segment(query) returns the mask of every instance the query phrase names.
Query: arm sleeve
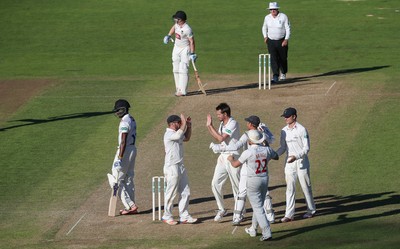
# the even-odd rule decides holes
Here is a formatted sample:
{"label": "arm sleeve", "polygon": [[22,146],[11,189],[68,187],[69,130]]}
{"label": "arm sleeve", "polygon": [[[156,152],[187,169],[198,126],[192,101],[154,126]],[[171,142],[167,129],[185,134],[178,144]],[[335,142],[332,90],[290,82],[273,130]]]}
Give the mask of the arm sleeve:
{"label": "arm sleeve", "polygon": [[273,149],[269,147],[268,149],[269,149],[271,156],[272,159],[279,157],[278,156],[277,152],[273,150]]}
{"label": "arm sleeve", "polygon": [[266,38],[268,34],[268,29],[267,20],[267,16],[266,18],[265,16],[264,21],[262,28],[262,33],[264,38]]}
{"label": "arm sleeve", "polygon": [[289,40],[291,33],[291,29],[289,20],[287,16],[286,15],[284,26],[285,24],[285,39],[288,40]]}
{"label": "arm sleeve", "polygon": [[245,134],[244,133],[241,137],[236,143],[230,144],[227,146],[226,146],[224,150],[220,150],[223,151],[236,151],[240,149],[241,148],[246,145],[247,141],[247,135]]}
{"label": "arm sleeve", "polygon": [[310,149],[310,142],[307,130],[305,128],[302,132],[301,137],[302,142],[301,140],[303,146],[302,149],[298,155],[294,155],[296,156],[296,159],[302,158],[306,155],[307,155]]}
{"label": "arm sleeve", "polygon": [[280,142],[280,146],[276,151],[278,155],[279,156],[280,156],[285,152],[287,148],[286,141],[286,134],[284,130],[281,130]]}
{"label": "arm sleeve", "polygon": [[184,133],[183,130],[179,129],[178,128],[178,132],[177,130],[171,137],[170,135],[170,140],[175,141],[177,141],[183,138],[184,137]]}
{"label": "arm sleeve", "polygon": [[241,154],[241,155],[238,160],[239,161],[243,164],[246,162],[251,155],[250,151],[246,150]]}

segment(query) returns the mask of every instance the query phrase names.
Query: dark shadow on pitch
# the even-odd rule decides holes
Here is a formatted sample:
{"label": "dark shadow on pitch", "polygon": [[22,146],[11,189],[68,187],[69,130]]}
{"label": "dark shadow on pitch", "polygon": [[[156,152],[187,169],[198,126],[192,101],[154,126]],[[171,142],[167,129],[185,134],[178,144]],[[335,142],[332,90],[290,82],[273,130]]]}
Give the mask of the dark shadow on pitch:
{"label": "dark shadow on pitch", "polygon": [[20,124],[2,128],[0,128],[0,131],[4,131],[21,127],[34,125],[47,123],[65,120],[73,119],[90,118],[109,114],[113,113],[112,111],[109,111],[105,112],[93,112],[77,113],[58,116],[50,117],[46,119],[26,119],[12,120],[8,122],[25,122],[22,124]]}
{"label": "dark shadow on pitch", "polygon": [[279,81],[276,85],[285,85],[289,84],[298,83],[308,82],[309,80],[310,79],[322,77],[340,75],[344,75],[351,74],[360,73],[378,70],[390,67],[389,65],[385,65],[383,66],[379,66],[369,67],[359,68],[343,69],[335,70],[324,73],[308,76],[299,77],[289,78],[283,81]]}
{"label": "dark shadow on pitch", "polygon": [[[324,196],[316,197],[317,215],[312,219],[318,219],[318,216],[327,215],[337,215],[337,219],[331,222],[293,229],[283,230],[275,233],[274,240],[280,240],[319,229],[332,226],[342,225],[363,220],[371,219],[389,216],[397,215],[400,213],[400,209],[396,208],[388,211],[348,218],[347,216],[350,215],[356,216],[358,211],[371,210],[367,212],[373,211],[376,207],[378,211],[382,207],[390,205],[398,205],[400,202],[400,195],[396,194],[393,192],[385,192],[373,194],[360,194],[345,196]],[[302,218],[297,216],[294,220]],[[281,236],[278,234],[284,234]]]}
{"label": "dark shadow on pitch", "polygon": [[[299,77],[289,78],[283,81],[280,81],[276,83],[271,84],[271,88],[273,87],[286,86],[292,84],[296,84],[300,83],[305,84],[316,84],[310,82],[310,79],[330,76],[341,75],[353,74],[357,73],[361,73],[378,70],[390,67],[390,65],[385,65],[383,66],[378,66],[358,68],[343,69],[335,70],[324,73],[314,75]],[[259,83],[250,83],[241,86],[237,86],[227,87],[221,88],[207,89],[206,90],[207,95],[211,95],[221,93],[231,92],[239,90],[250,89],[254,89],[259,87]],[[194,91],[192,92],[188,92],[187,96],[202,95],[201,91]]]}

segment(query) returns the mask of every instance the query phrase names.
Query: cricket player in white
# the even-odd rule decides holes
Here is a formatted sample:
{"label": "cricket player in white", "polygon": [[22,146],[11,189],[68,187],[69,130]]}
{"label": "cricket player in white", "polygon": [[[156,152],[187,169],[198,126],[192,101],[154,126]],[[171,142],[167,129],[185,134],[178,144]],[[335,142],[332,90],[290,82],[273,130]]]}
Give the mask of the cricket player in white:
{"label": "cricket player in white", "polygon": [[[211,185],[212,185],[212,190],[216,200],[218,208],[218,212],[214,219],[214,221],[220,222],[227,213],[224,205],[223,198],[222,188],[228,177],[231,182],[233,194],[236,202],[238,194],[240,173],[240,167],[236,168],[232,167],[230,163],[226,158],[230,155],[239,155],[238,151],[221,152],[218,158]],[[212,119],[210,114],[207,115],[207,127],[211,135],[224,146],[236,143],[240,135],[239,125],[233,117],[231,117],[231,108],[225,103],[221,103],[216,108],[216,113],[220,123],[218,131],[215,129],[212,123]]]}
{"label": "cricket player in white", "polygon": [[193,60],[195,62],[197,58],[195,51],[195,42],[193,33],[191,28],[186,22],[187,17],[185,11],[177,11],[173,16],[174,21],[175,23],[172,27],[168,33],[168,35],[164,37],[164,44],[168,44],[172,40],[171,36],[175,33],[175,43],[172,54],[172,58],[173,72],[176,89],[175,96],[184,96],[187,94],[187,90],[189,77],[189,60]]}
{"label": "cricket player in white", "polygon": [[188,211],[190,192],[187,173],[183,161],[183,142],[189,141],[191,136],[191,117],[185,118],[183,114],[180,115],[182,116],[172,115],[167,118],[168,127],[164,135],[165,157],[164,174],[167,185],[165,196],[164,213],[162,218],[163,222],[169,225],[176,225],[178,222],[173,220],[172,210],[175,197],[179,194],[179,209],[180,223],[185,224],[190,224],[194,223],[198,220],[191,217]]}
{"label": "cricket player in white", "polygon": [[135,202],[134,172],[135,160],[137,151],[135,146],[136,138],[136,121],[129,113],[130,104],[125,99],[120,99],[115,102],[114,109],[115,115],[121,119],[119,126],[118,145],[113,164],[112,170],[112,174],[119,184],[119,190],[118,194],[125,208],[124,210],[120,210],[120,215],[138,214],[138,208]]}
{"label": "cricket player in white", "polygon": [[233,167],[239,167],[246,162],[245,166],[247,169],[247,195],[253,209],[252,226],[244,230],[252,237],[256,236],[257,225],[259,225],[262,231],[261,241],[265,241],[272,238],[270,226],[263,207],[268,186],[268,178],[267,165],[270,159],[278,157],[275,151],[273,151],[270,147],[261,145],[265,139],[263,133],[257,130],[251,130],[247,132],[249,148],[241,154],[238,160],[234,160],[233,156],[229,156],[228,159],[231,163]]}
{"label": "cricket player in white", "polygon": [[308,153],[310,149],[310,142],[307,130],[301,124],[297,122],[297,110],[291,107],[284,110],[283,114],[281,116],[285,118],[286,126],[281,130],[280,147],[277,151],[279,156],[287,151],[287,154],[285,166],[285,177],[287,186],[286,193],[286,206],[285,217],[281,219],[281,222],[289,222],[293,220],[295,212],[295,200],[296,180],[298,178],[306,200],[307,208],[307,212],[302,218],[311,218],[315,214],[316,210],[312,192],[310,176],[310,166],[308,157]]}
{"label": "cricket player in white", "polygon": [[[233,225],[236,226],[241,224],[239,223],[243,220],[245,211],[245,204],[247,192],[246,190],[247,180],[247,170],[246,163],[244,163],[241,169],[240,173],[239,190],[237,200],[235,206],[233,217]],[[267,146],[273,142],[275,138],[273,134],[265,124],[261,122],[259,117],[254,115],[244,119],[247,123],[246,125],[248,130],[258,130],[264,133],[266,140],[263,145]],[[214,153],[217,153],[229,151],[236,151],[242,148],[245,150],[248,148],[248,137],[246,131],[236,143],[225,147],[218,144],[211,143],[210,146]],[[274,211],[272,207],[272,199],[269,194],[269,191],[267,190],[264,203],[264,207],[268,221],[271,223],[275,223],[275,218]]]}

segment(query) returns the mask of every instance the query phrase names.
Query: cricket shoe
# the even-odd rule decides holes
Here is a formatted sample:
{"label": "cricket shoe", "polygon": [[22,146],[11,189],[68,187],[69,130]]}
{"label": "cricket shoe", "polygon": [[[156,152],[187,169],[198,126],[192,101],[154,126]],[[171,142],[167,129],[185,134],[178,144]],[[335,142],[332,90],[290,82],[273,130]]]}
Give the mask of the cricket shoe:
{"label": "cricket shoe", "polygon": [[260,241],[265,241],[270,240],[273,238],[270,236],[265,236],[263,235],[260,239]]}
{"label": "cricket shoe", "polygon": [[188,218],[184,220],[180,220],[180,223],[183,224],[193,224],[197,222],[199,220],[196,218],[194,218],[190,216]]}
{"label": "cricket shoe", "polygon": [[219,222],[221,222],[223,217],[227,215],[227,210],[218,210],[217,214],[214,219],[214,221]]}
{"label": "cricket shoe", "polygon": [[186,96],[186,94],[178,93],[176,93],[175,96],[178,97],[182,97]]}
{"label": "cricket shoe", "polygon": [[292,218],[285,217],[281,219],[281,222],[284,223],[290,222],[294,220],[293,218]]}
{"label": "cricket shoe", "polygon": [[242,220],[237,218],[235,218],[232,223],[233,226],[239,226]]}
{"label": "cricket shoe", "polygon": [[128,210],[126,209],[120,210],[120,215],[128,215],[137,214],[138,212],[138,208],[137,206],[133,206]]}
{"label": "cricket shoe", "polygon": [[271,79],[271,84],[276,84],[280,81],[279,80],[278,76],[273,76],[272,81]]}
{"label": "cricket shoe", "polygon": [[315,212],[307,212],[307,213],[303,215],[303,219],[305,219],[312,218],[315,214]]}
{"label": "cricket shoe", "polygon": [[174,219],[162,219],[163,222],[169,225],[177,225],[178,223],[179,222],[172,220]]}
{"label": "cricket shoe", "polygon": [[280,77],[280,79],[278,80],[282,81],[286,80],[286,74],[281,74]]}
{"label": "cricket shoe", "polygon": [[257,233],[257,231],[252,227],[248,227],[250,228],[245,228],[245,232],[251,236],[249,237],[256,237]]}

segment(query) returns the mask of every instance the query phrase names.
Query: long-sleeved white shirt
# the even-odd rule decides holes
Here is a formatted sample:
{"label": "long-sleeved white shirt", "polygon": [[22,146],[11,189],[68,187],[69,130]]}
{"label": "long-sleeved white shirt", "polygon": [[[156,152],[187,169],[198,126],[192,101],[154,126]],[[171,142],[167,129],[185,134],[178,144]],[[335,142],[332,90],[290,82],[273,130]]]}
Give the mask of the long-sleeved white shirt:
{"label": "long-sleeved white shirt", "polygon": [[262,33],[264,38],[268,37],[268,39],[275,40],[279,40],[283,38],[287,40],[289,40],[291,32],[290,23],[287,16],[283,13],[278,13],[278,14],[275,18],[270,14],[269,14],[265,17],[264,22],[262,28]]}
{"label": "long-sleeved white shirt", "polygon": [[288,125],[284,127],[281,131],[280,144],[280,148],[276,150],[277,153],[280,157],[287,150],[287,156],[294,156],[298,159],[306,157],[310,149],[310,142],[308,133],[304,126],[297,122],[292,129]]}
{"label": "long-sleeved white shirt", "polygon": [[165,166],[173,165],[181,163],[183,163],[183,141],[185,137],[183,132],[180,128],[176,131],[172,129],[166,127],[166,131],[164,135],[165,157]]}

